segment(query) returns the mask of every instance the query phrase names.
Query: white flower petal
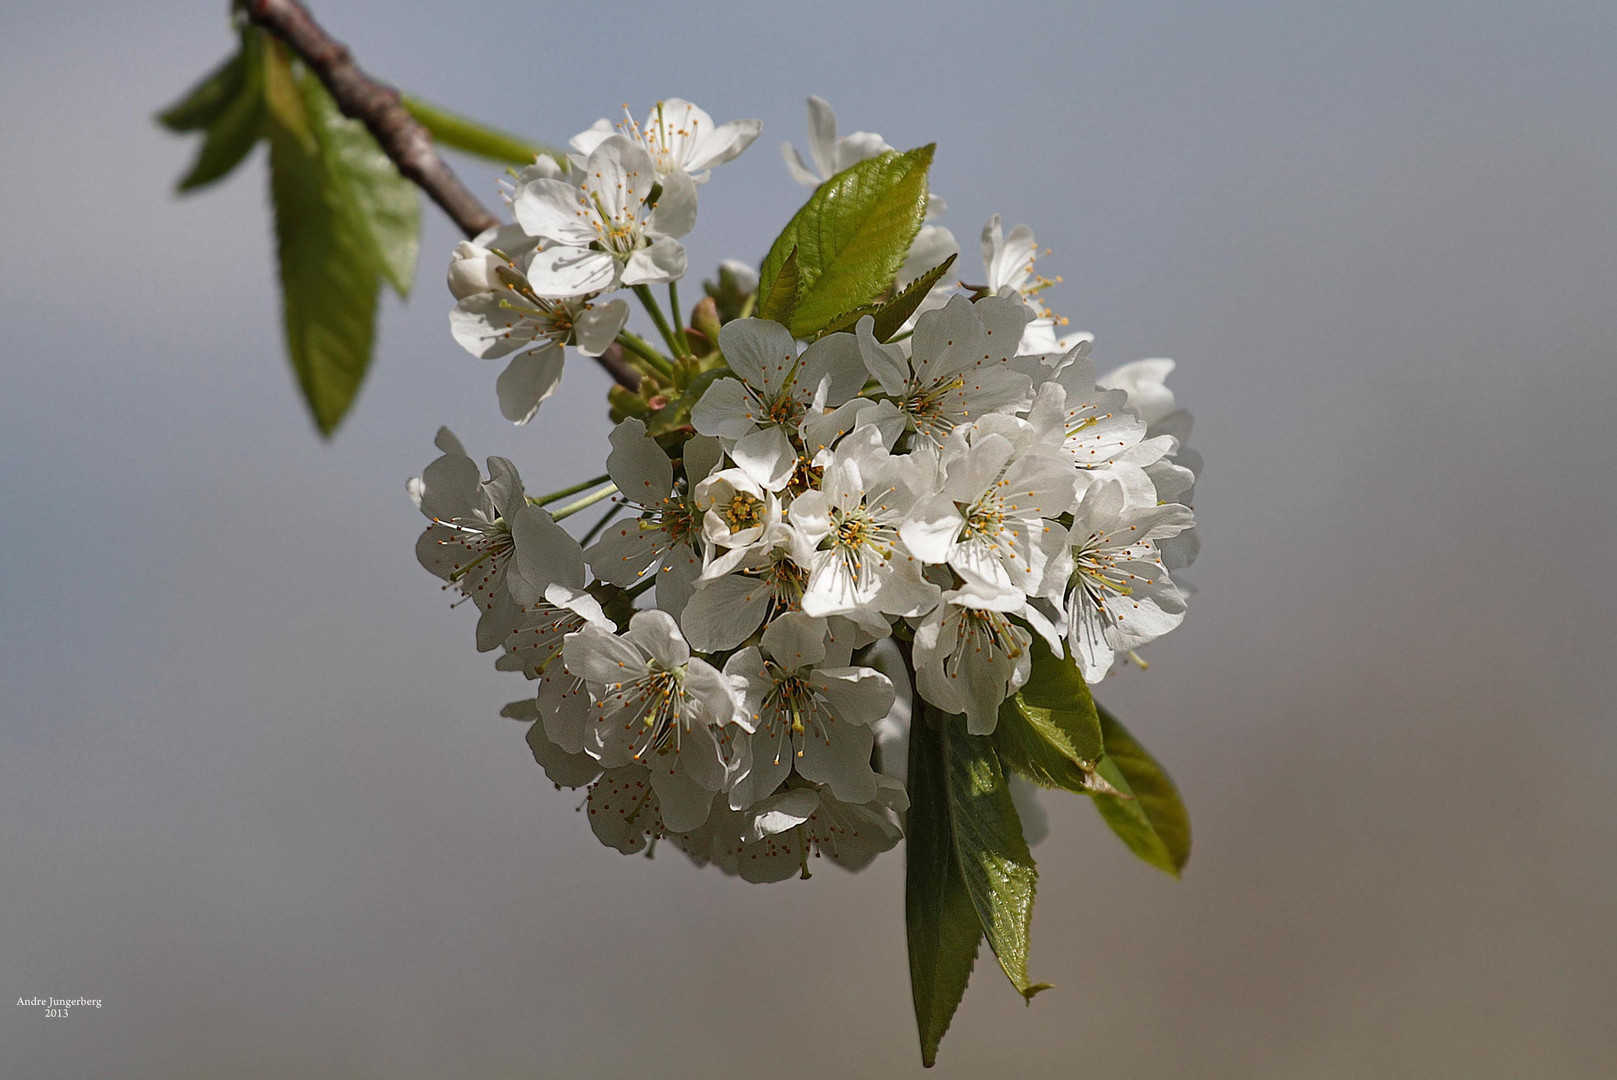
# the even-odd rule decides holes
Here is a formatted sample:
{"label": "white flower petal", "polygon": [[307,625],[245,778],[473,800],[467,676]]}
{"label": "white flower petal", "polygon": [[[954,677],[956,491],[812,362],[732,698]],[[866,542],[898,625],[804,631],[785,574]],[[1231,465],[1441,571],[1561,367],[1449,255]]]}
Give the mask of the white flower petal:
{"label": "white flower petal", "polygon": [[558,246],[537,252],[528,270],[529,283],[538,296],[553,298],[568,298],[606,290],[612,287],[617,279],[618,265],[610,255],[581,247]]}
{"label": "white flower petal", "polygon": [[515,424],[525,424],[532,418],[540,404],[555,392],[561,380],[564,364],[563,347],[552,344],[517,355],[511,360],[498,378],[496,384],[497,394],[502,415]]}
{"label": "white flower petal", "polygon": [[648,228],[669,237],[683,237],[695,227],[698,209],[698,198],[694,181],[683,168],[665,175],[662,179],[662,191],[648,222]]}
{"label": "white flower petal", "polygon": [[775,425],[754,432],[740,439],[729,452],[738,467],[763,487],[773,491],[782,489],[791,476],[797,464],[797,455],[784,431]]}
{"label": "white flower petal", "polygon": [[603,303],[599,302],[587,305],[578,315],[574,323],[574,342],[580,353],[590,357],[602,355],[613,342],[626,324],[630,311],[628,303],[620,298]]}
{"label": "white flower petal", "polygon": [[687,259],[686,251],[678,241],[666,236],[656,237],[650,246],[635,251],[629,258],[623,269],[621,280],[625,286],[666,283],[682,278],[686,271]]}
{"label": "white flower petal", "polygon": [[642,505],[651,505],[667,498],[673,490],[673,467],[665,452],[647,433],[644,422],[632,416],[621,422],[609,436],[613,449],[607,459],[608,472],[624,498]]}

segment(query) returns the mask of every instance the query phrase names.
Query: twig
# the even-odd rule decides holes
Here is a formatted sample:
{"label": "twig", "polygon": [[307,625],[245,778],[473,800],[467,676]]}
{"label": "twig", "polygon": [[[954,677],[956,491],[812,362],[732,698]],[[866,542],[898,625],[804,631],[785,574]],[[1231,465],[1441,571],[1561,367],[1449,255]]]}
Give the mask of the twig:
{"label": "twig", "polygon": [[[430,133],[409,114],[396,89],[369,76],[355,63],[347,47],[328,35],[299,0],[249,0],[245,6],[248,19],[284,42],[322,82],[344,115],[362,122],[403,176],[419,186],[470,239],[500,222],[460,180],[437,153]],[[596,358],[618,384],[637,390],[640,375],[617,353]]]}

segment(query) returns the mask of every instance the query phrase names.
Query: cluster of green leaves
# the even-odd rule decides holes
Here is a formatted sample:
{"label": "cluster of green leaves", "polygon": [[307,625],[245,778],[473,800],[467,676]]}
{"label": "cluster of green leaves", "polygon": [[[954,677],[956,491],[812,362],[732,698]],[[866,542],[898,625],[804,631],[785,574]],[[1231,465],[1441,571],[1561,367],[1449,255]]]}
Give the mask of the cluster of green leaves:
{"label": "cluster of green leaves", "polygon": [[[321,434],[329,437],[350,408],[372,360],[379,293],[384,282],[405,297],[413,281],[419,245],[420,197],[361,123],[343,116],[319,79],[290,57],[280,43],[252,25],[239,27],[239,49],[158,117],[160,124],[177,133],[201,133],[203,139],[194,163],[177,185],[182,194],[205,187],[233,172],[262,140],[269,144],[270,190],[274,209],[287,351],[306,403]],[[405,105],[442,143],[497,160],[527,164],[544,149],[423,103],[406,98]]]}
{"label": "cluster of green leaves", "polygon": [[969,735],[962,716],[942,715],[920,700],[911,728],[908,772],[911,803],[906,822],[906,918],[912,989],[923,1063],[930,1067],[965,989],[983,939],[1014,987],[1028,1000],[1049,985],[1028,979],[1028,951],[1037,874],[1006,779],[1013,771],[1038,785],[1092,796],[1103,820],[1141,859],[1177,877],[1189,856],[1190,832],[1187,812],[1168,774],[1112,715],[1097,706],[1074,663],[1056,656],[1036,641],[1029,683],[1004,703],[992,736]]}

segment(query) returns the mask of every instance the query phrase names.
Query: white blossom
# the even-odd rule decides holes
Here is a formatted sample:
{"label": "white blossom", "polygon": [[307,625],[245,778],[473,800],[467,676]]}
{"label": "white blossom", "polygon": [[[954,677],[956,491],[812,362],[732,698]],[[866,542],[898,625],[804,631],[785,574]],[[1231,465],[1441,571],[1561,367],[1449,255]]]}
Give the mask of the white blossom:
{"label": "white blossom", "polygon": [[760,542],[727,553],[720,561],[711,562],[680,614],[681,626],[693,648],[711,653],[737,647],[767,621],[784,612],[800,610],[813,560],[813,543],[797,529],[779,522],[767,529]]}
{"label": "white blossom", "polygon": [[407,485],[413,502],[431,522],[417,542],[415,553],[423,566],[481,609],[476,646],[482,652],[498,647],[521,619],[520,606],[540,600],[547,585],[564,576],[575,544],[543,510],[528,504],[516,467],[503,457],[488,458],[489,478],[485,481],[457,438],[446,428],[440,428],[435,443],[443,453]]}
{"label": "white blossom", "polygon": [[892,777],[878,775],[878,796],[864,804],[851,804],[838,799],[828,788],[796,787],[771,797],[741,817],[740,835],[730,840],[731,847],[717,851],[714,861],[733,870],[746,881],[763,883],[810,876],[809,860],[824,856],[845,870],[856,871],[868,866],[877,855],[896,846],[903,834],[892,815],[909,807],[909,799],[901,783]]}
{"label": "white blossom", "polygon": [[1032,395],[1032,381],[1012,364],[1029,313],[1022,303],[1000,297],[988,297],[975,303],[958,295],[941,308],[923,313],[917,320],[909,357],[900,348],[875,341],[872,318],[861,318],[855,329],[866,367],[905,418],[906,425],[924,439],[940,446],[956,425],[988,412],[1013,412],[1026,407]]}
{"label": "white blossom", "polygon": [[601,356],[628,322],[629,308],[624,300],[597,301],[592,294],[551,300],[536,294],[520,264],[531,262],[536,253],[504,260],[491,249],[463,241],[450,268],[450,283],[459,300],[450,314],[451,332],[456,341],[475,356],[498,359],[525,348],[512,358],[496,382],[501,413],[512,422],[524,424],[560,384],[565,345],[574,345],[583,356]]}
{"label": "white blossom", "polygon": [[579,188],[559,179],[541,178],[528,182],[513,198],[513,213],[526,232],[547,242],[534,257],[526,273],[536,294],[547,297],[577,297],[626,285],[670,282],[684,275],[686,264],[685,248],[677,241],[694,227],[696,215],[696,186],[687,174],[677,171],[664,178],[655,208],[648,204],[657,180],[653,159],[643,146],[618,134],[605,139],[587,156]]}
{"label": "white blossom", "polygon": [[651,157],[658,177],[663,178],[676,171],[687,173],[697,185],[709,179],[711,167],[735,159],[755,140],[762,128],[757,119],[734,121],[716,126],[709,114],[694,104],[679,98],[671,98],[657,103],[650,111],[644,125],[637,124],[625,109],[625,119],[615,126],[605,119],[599,120],[589,129],[570,140],[570,146],[584,158],[579,164],[587,169],[587,157],[616,131],[642,146]]}
{"label": "white blossom", "polygon": [[[640,511],[637,517],[610,526],[584,556],[597,576],[616,585],[632,586],[649,574],[661,571],[657,585],[659,607],[676,614],[683,608],[702,566],[697,546],[703,519],[688,490],[676,491],[672,463],[638,418],[627,418],[614,431],[611,438],[613,449],[607,460],[608,471],[623,500]],[[701,442],[693,439],[687,444],[686,471],[690,475]],[[707,474],[696,472],[698,482]]]}
{"label": "white blossom", "polygon": [[[961,425],[948,440],[942,458],[943,488],[913,508],[900,533],[910,551],[927,563],[946,563],[979,592],[1004,594],[1013,604],[1018,595],[1040,595],[1050,553],[1065,548],[1066,531],[1056,520],[1071,508],[1076,496],[1073,471],[1068,461],[1036,444],[1032,451],[1020,450],[1005,433]],[[1018,423],[1012,417],[992,416],[1011,425]]]}
{"label": "white blossom", "polygon": [[723,669],[738,693],[755,730],[738,740],[730,797],[731,808],[744,809],[773,794],[793,771],[808,781],[825,784],[840,801],[867,803],[877,792],[877,777],[871,766],[872,724],[886,716],[893,703],[893,686],[886,676],[868,667],[849,666],[850,646],[844,641],[827,641],[825,622],[800,613],[787,613],[770,624],[759,644],[735,652]]}
{"label": "white blossom", "polygon": [[775,491],[783,487],[797,466],[799,455],[791,440],[810,412],[840,405],[858,393],[867,377],[857,342],[848,334],[830,334],[813,343],[799,357],[793,335],[780,324],[760,319],[741,319],[723,325],[718,343],[735,378],[722,378],[709,387],[692,411],[692,424],[699,433],[719,437],[736,465],[760,484]]}
{"label": "white blossom", "polygon": [[1078,501],[1071,529],[1073,568],[1065,601],[1068,645],[1087,682],[1098,682],[1110,669],[1116,652],[1137,648],[1174,628],[1182,621],[1185,609],[1183,598],[1164,567],[1156,547],[1161,540],[1176,536],[1193,525],[1190,509],[1178,504],[1143,507],[1131,503],[1120,481],[1108,480],[1091,486]]}
{"label": "white blossom", "polygon": [[970,734],[989,734],[996,728],[999,705],[1026,682],[1031,673],[1031,632],[1010,616],[1037,619],[1037,612],[1026,604],[1025,597],[965,590],[944,591],[940,603],[916,629],[913,649],[917,691],[931,703],[949,713],[965,713]]}
{"label": "white blossom", "polygon": [[674,832],[696,827],[706,819],[714,794],[724,786],[727,770],[717,730],[733,722],[745,728],[750,727],[726,678],[709,664],[692,654],[673,619],[665,611],[639,611],[620,636],[592,623],[566,636],[563,653],[567,670],[587,683],[594,703],[590,752],[608,769],[638,764],[649,769],[651,785],[659,797],[664,824]]}
{"label": "white blossom", "polygon": [[920,615],[936,603],[938,588],[923,579],[919,562],[901,545],[899,530],[928,480],[924,466],[911,458],[888,453],[875,426],[854,429],[829,455],[819,488],[799,495],[790,508],[792,524],[815,548],[801,607],[812,616],[845,615],[855,617],[876,612],[894,615]]}

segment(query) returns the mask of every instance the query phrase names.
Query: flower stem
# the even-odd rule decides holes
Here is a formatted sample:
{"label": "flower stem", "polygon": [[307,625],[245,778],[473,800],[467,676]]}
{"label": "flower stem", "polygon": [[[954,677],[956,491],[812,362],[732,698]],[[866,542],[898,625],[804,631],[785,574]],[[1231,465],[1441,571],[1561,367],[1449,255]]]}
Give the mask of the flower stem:
{"label": "flower stem", "polygon": [[692,352],[685,329],[685,323],[679,298],[677,281],[669,281],[668,286],[670,304],[674,319],[674,331],[676,339],[676,355],[680,358],[687,358],[692,356]]}
{"label": "flower stem", "polygon": [[627,351],[642,361],[654,371],[671,379],[673,374],[673,368],[669,361],[648,343],[630,331],[619,331],[616,341]]}
{"label": "flower stem", "polygon": [[555,511],[552,515],[553,520],[559,521],[602,500],[611,496],[617,492],[617,486],[613,483],[609,483],[605,486],[580,499],[566,505]]}
{"label": "flower stem", "polygon": [[631,287],[651,317],[668,348],[676,355],[681,354],[676,338],[649,285],[642,284]]}
{"label": "flower stem", "polygon": [[632,599],[636,598],[651,588],[656,582],[657,578],[657,574],[653,573],[642,581],[626,590],[624,594],[626,598]]}
{"label": "flower stem", "polygon": [[543,496],[527,496],[527,500],[531,505],[542,506],[585,490],[610,479],[609,475],[602,475],[578,483]]}

